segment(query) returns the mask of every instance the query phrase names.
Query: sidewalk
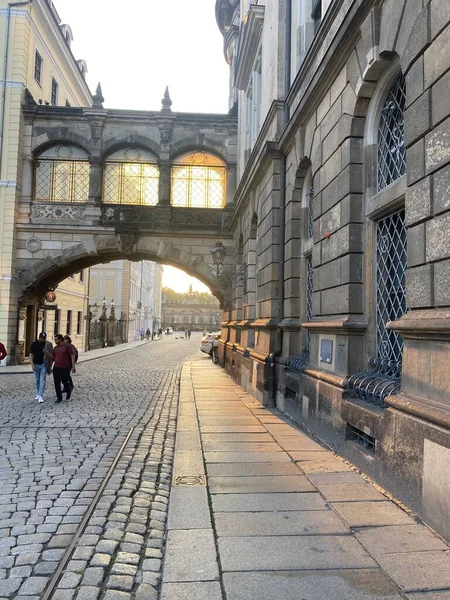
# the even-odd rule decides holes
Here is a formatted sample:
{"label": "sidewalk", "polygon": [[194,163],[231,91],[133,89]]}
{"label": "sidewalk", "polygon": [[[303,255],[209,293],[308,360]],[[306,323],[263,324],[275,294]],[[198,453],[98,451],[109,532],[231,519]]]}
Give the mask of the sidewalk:
{"label": "sidewalk", "polygon": [[448,546],[362,478],[355,469],[287,422],[275,411],[264,408],[227,376],[223,370],[207,361],[187,363],[183,369],[173,477],[169,508],[167,542],[162,582],[161,600],[398,600],[450,600],[450,558]]}
{"label": "sidewalk", "polygon": [[[97,350],[91,350],[87,352],[79,352],[79,356],[77,364],[115,354],[138,347],[145,344],[160,340],[162,337],[155,337],[154,340],[140,340],[126,343],[115,346],[96,349]],[[0,366],[0,375],[5,374],[14,374],[33,373],[29,364],[20,364],[22,365],[4,366]]]}

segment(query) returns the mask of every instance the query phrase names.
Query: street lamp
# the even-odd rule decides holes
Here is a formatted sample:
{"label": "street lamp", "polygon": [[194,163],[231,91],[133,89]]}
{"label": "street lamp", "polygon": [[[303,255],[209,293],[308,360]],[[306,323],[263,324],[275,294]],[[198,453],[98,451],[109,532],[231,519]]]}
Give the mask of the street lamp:
{"label": "street lamp", "polygon": [[220,277],[222,273],[224,258],[225,260],[226,251],[225,247],[221,241],[217,241],[215,245],[210,250],[214,264],[216,277]]}

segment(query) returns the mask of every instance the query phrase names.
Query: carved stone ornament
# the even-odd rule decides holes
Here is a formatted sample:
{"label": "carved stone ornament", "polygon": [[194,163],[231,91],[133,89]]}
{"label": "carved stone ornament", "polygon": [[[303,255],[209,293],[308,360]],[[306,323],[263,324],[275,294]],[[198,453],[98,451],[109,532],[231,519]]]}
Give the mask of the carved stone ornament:
{"label": "carved stone ornament", "polygon": [[18,281],[20,285],[24,288],[26,288],[32,285],[34,281],[34,277],[32,271],[29,269],[22,269],[18,271],[17,276]]}
{"label": "carved stone ornament", "polygon": [[153,225],[155,220],[155,208],[148,206],[138,206],[114,207],[102,206],[101,213],[101,223],[105,226],[110,226],[124,224],[132,224],[137,226],[141,224],[146,225]]}
{"label": "carved stone ornament", "polygon": [[161,122],[163,123],[159,123],[160,134],[160,138],[161,144],[166,145],[170,143],[172,131],[172,124],[169,122]]}
{"label": "carved stone ornament", "polygon": [[33,236],[26,242],[26,246],[27,250],[31,253],[34,253],[40,251],[42,247],[42,243],[41,239],[35,236]]}
{"label": "carved stone ornament", "polygon": [[102,137],[102,133],[104,122],[103,120],[90,120],[91,132],[92,138],[95,142],[99,142],[100,141]]}
{"label": "carved stone ornament", "polygon": [[131,254],[135,252],[137,244],[139,240],[139,234],[136,232],[125,232],[121,233],[116,233],[116,238],[118,247],[123,253],[127,254]]}
{"label": "carved stone ornament", "polygon": [[56,299],[56,295],[54,291],[48,291],[45,295],[45,301],[51,303],[55,302]]}
{"label": "carved stone ornament", "polygon": [[197,210],[192,208],[184,209],[178,208],[172,210],[171,217],[171,223],[175,224],[192,225],[212,225],[221,226],[223,217],[222,211],[214,210]]}
{"label": "carved stone ornament", "polygon": [[76,206],[61,204],[52,205],[48,204],[34,204],[32,207],[32,218],[39,219],[55,219],[59,220],[63,219],[72,220],[82,220],[84,217],[85,206]]}

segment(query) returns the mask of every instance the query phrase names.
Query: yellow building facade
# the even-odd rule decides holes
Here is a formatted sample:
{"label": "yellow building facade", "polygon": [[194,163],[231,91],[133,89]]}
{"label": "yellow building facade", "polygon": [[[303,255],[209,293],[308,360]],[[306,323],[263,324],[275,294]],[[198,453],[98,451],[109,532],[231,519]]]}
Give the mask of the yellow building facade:
{"label": "yellow building facade", "polygon": [[[15,223],[20,221],[19,201],[24,170],[33,168],[31,157],[23,156],[22,150],[27,132],[23,122],[21,107],[26,98],[27,90],[37,103],[64,106],[92,106],[92,96],[85,80],[86,64],[81,60],[76,60],[71,51],[72,33],[69,26],[62,23],[51,0],[37,0],[21,2],[7,2],[0,0],[0,231],[0,339],[6,346],[10,360],[14,357],[21,359],[37,333],[46,327],[50,336],[53,332],[55,315],[61,313],[60,331],[66,333],[68,317],[82,313],[83,318],[87,308],[88,273],[63,281],[55,292],[57,305],[54,315],[50,316],[51,310],[44,310],[36,305],[23,305],[19,312],[19,340],[11,325],[11,313],[17,313],[17,300],[20,295],[15,261],[20,254],[21,248],[16,236]],[[84,347],[83,339],[75,337],[79,346]],[[27,248],[34,243],[30,235]],[[84,325],[81,330],[84,336]]]}

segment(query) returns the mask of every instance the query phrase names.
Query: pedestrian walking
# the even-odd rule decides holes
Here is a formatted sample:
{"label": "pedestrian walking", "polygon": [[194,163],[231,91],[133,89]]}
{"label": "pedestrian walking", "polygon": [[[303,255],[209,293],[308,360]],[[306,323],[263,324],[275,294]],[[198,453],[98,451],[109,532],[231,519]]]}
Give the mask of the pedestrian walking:
{"label": "pedestrian walking", "polygon": [[140,331],[140,339],[143,340],[144,338],[144,328],[141,328]]}
{"label": "pedestrian walking", "polygon": [[151,329],[147,328],[146,333],[146,337],[147,341],[149,341],[151,334],[150,330]]}
{"label": "pedestrian walking", "polygon": [[188,331],[186,328],[185,333],[185,339],[189,338],[188,337]]}
{"label": "pedestrian walking", "polygon": [[[70,399],[71,393],[69,378],[71,372],[74,373],[76,372],[74,351],[70,345],[65,343],[63,335],[59,334],[55,334],[55,341],[56,345],[53,351],[53,375],[56,394],[58,403],[62,401],[62,393],[66,393],[66,400]],[[63,390],[61,390],[61,382],[63,385]]]}
{"label": "pedestrian walking", "polygon": [[[77,349],[72,342],[70,336],[66,335],[64,337],[64,342],[72,347],[74,354],[74,359],[75,363],[77,363],[78,357],[78,351]],[[68,377],[69,382],[70,392],[72,392],[74,388],[74,386],[73,381],[70,372],[69,374],[69,379]]]}
{"label": "pedestrian walking", "polygon": [[0,342],[0,363],[5,357],[6,359],[7,353],[6,349],[4,345],[4,344]]}
{"label": "pedestrian walking", "polygon": [[35,375],[35,382],[37,394],[35,398],[40,403],[44,402],[44,396],[46,385],[46,378],[48,371],[48,367],[52,360],[53,348],[51,342],[47,341],[47,333],[41,332],[36,340],[31,344],[29,354],[31,367]]}
{"label": "pedestrian walking", "polygon": [[192,338],[191,337],[191,331],[192,330],[188,329],[188,339]]}

